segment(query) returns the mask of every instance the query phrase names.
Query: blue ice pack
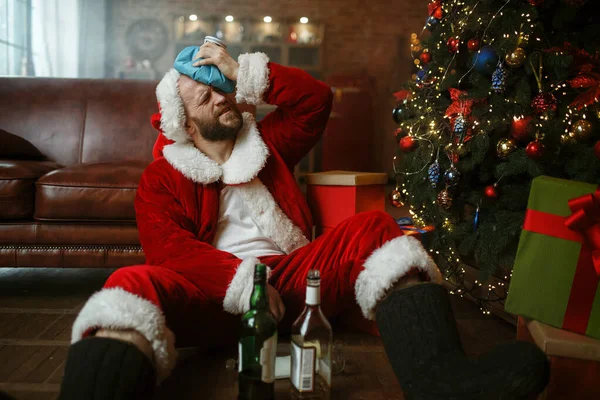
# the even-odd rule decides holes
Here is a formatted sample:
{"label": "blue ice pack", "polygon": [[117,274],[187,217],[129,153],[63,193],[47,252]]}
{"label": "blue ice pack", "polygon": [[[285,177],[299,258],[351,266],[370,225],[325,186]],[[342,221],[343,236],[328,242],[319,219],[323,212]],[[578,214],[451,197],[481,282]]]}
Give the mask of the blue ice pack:
{"label": "blue ice pack", "polygon": [[187,76],[197,81],[217,88],[226,93],[232,93],[235,88],[235,83],[229,79],[225,77],[217,67],[213,65],[204,65],[196,67],[192,64],[201,59],[194,60],[194,57],[199,50],[199,46],[189,46],[182,50],[178,55],[174,63],[174,67],[178,72]]}

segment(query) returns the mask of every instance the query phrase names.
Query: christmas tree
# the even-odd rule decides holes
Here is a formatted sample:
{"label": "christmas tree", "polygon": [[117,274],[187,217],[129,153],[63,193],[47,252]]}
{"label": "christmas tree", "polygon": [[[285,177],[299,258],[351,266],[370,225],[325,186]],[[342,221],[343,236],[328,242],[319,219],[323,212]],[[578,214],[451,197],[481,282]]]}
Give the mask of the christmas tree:
{"label": "christmas tree", "polygon": [[[395,93],[397,103],[392,115],[398,126],[395,133],[399,149],[394,161],[397,186],[392,195],[394,205],[408,204],[416,225],[435,225],[429,249],[448,280],[457,286],[459,294],[474,288],[465,286],[462,262],[478,267],[483,282],[493,274],[509,278],[522,228],[531,181],[536,176],[545,175],[600,184],[600,64],[598,46],[600,35],[599,18],[593,9],[595,1],[577,0],[437,0],[428,4],[428,17],[421,33],[411,35],[411,51],[416,73],[406,87]],[[486,297],[491,301],[502,300],[504,294],[492,290]]]}

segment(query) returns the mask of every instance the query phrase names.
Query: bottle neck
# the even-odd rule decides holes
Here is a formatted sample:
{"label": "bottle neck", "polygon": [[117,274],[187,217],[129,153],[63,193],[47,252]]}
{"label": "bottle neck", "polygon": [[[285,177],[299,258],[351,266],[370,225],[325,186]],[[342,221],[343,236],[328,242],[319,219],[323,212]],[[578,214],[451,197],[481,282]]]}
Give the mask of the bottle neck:
{"label": "bottle neck", "polygon": [[320,305],[320,287],[319,285],[313,286],[308,284],[306,294],[306,305],[311,306],[316,306]]}
{"label": "bottle neck", "polygon": [[254,288],[251,296],[250,303],[250,309],[264,310],[268,309],[268,299],[266,291],[266,284],[264,280],[255,279],[254,284]]}

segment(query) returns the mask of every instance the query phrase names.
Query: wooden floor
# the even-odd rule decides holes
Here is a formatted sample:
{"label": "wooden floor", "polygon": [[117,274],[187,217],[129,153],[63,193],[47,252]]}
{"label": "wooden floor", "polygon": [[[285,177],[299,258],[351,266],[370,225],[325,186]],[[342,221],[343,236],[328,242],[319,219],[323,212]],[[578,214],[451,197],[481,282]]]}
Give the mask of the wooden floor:
{"label": "wooden floor", "polygon": [[[0,388],[20,400],[55,399],[59,389],[70,338],[70,330],[77,313],[91,293],[100,288],[111,271],[83,269],[76,270],[36,269],[0,269]],[[346,366],[343,372],[333,377],[333,398],[374,400],[385,399],[402,399],[402,395],[378,338],[349,333],[337,338],[343,341]],[[173,374],[160,388],[155,399],[235,399],[235,373],[226,368],[226,361],[235,355],[235,348],[228,353],[210,354],[196,354],[192,351],[182,351],[180,362]],[[477,355],[491,348],[496,344],[512,340],[515,336],[516,328],[503,320],[493,316],[483,315],[472,302],[452,295],[453,306],[463,342],[469,355]],[[282,380],[277,382],[278,399],[286,399],[290,381]],[[282,342],[280,348],[282,352],[288,348]]]}

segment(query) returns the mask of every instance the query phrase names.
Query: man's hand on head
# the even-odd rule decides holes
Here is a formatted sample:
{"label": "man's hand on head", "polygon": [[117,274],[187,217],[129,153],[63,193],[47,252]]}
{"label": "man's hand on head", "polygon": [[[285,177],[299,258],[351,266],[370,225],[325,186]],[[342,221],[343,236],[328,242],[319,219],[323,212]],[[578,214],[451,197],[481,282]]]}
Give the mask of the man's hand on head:
{"label": "man's hand on head", "polygon": [[214,65],[218,68],[225,77],[233,81],[237,81],[239,65],[227,52],[225,49],[211,42],[207,42],[202,45],[197,53],[194,57],[195,60],[202,58],[194,63],[193,66]]}

